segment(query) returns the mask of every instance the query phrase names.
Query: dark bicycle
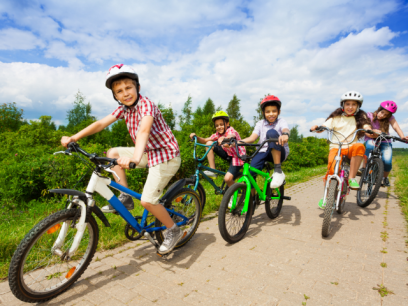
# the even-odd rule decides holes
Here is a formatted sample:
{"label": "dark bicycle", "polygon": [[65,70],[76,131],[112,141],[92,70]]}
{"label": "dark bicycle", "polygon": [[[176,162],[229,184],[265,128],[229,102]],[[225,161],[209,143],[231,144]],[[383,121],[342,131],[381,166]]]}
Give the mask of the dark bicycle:
{"label": "dark bicycle", "polygon": [[385,133],[380,134],[373,132],[378,135],[374,142],[374,148],[369,155],[365,169],[361,174],[361,178],[359,184],[360,188],[357,192],[357,204],[361,207],[367,207],[374,200],[378,193],[384,173],[384,167],[383,162],[381,157],[381,153],[380,146],[383,141],[390,139],[394,141],[399,141],[404,143],[408,143],[399,137],[391,136]]}

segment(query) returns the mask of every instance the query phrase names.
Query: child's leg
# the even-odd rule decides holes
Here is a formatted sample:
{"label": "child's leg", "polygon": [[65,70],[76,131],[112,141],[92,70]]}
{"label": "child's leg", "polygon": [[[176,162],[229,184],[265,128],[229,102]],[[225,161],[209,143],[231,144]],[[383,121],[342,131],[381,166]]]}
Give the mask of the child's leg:
{"label": "child's leg", "polygon": [[[350,167],[349,180],[354,179],[355,179],[357,172],[362,160],[364,155],[365,149],[364,145],[361,143],[355,143],[349,148],[349,152],[348,157],[349,157],[351,161],[350,163]],[[350,157],[351,154],[351,158]]]}
{"label": "child's leg", "polygon": [[[117,178],[114,174],[113,176],[116,182],[127,188],[128,188],[128,186],[126,176],[125,169],[124,169],[117,165],[111,169],[114,170],[119,177],[120,179],[119,182]],[[117,159],[120,157],[119,153],[117,148],[112,148],[108,150],[107,155],[108,158]]]}
{"label": "child's leg", "polygon": [[[266,152],[258,152],[251,161],[251,162],[250,166],[256,169],[261,170],[264,168],[265,162],[270,160],[271,159],[271,155],[269,147]],[[257,174],[254,172],[250,171],[251,176],[253,177],[256,182],[256,180]],[[252,188],[251,193],[253,195],[255,194],[255,190],[256,189]]]}
{"label": "child's leg", "polygon": [[234,179],[232,178],[234,178],[233,174],[232,174],[228,172],[227,172],[225,176],[224,175],[224,180],[229,187],[234,183]]}
{"label": "child's leg", "polygon": [[392,168],[392,144],[390,143],[383,143],[380,145],[380,149],[382,154],[382,158],[384,165],[384,178],[387,178]]}
{"label": "child's leg", "polygon": [[[213,148],[208,152],[207,157],[209,163],[209,167],[213,169],[215,169],[215,161],[214,152]],[[209,141],[205,144],[208,145],[212,145],[213,141]]]}
{"label": "child's leg", "polygon": [[374,148],[374,140],[367,140],[365,143],[365,151],[364,155],[366,156],[363,161],[363,168],[365,168],[367,163],[368,157],[371,152]]}
{"label": "child's leg", "polygon": [[242,166],[236,166],[232,165],[232,161],[227,172],[225,176],[224,175],[224,180],[229,187],[234,183],[234,177],[236,177],[241,169],[242,169]]}
{"label": "child's leg", "polygon": [[[269,147],[271,150],[271,152],[274,164],[274,172],[279,173],[283,173],[281,168],[281,164],[282,162],[285,158],[286,153],[285,149],[282,145],[276,144],[274,141],[273,143],[269,143]],[[266,137],[268,139],[275,138],[279,138],[279,134],[276,130],[272,129],[267,132]]]}

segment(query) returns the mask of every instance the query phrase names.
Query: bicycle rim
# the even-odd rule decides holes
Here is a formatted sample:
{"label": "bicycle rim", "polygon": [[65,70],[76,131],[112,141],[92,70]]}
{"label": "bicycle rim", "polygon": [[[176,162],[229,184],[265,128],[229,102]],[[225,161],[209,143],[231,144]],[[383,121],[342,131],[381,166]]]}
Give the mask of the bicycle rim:
{"label": "bicycle rim", "polygon": [[[236,183],[231,186],[223,197],[219,211],[219,229],[223,239],[229,243],[233,243],[237,242],[243,238],[250,224],[252,217],[252,211],[254,209],[251,196],[249,200],[250,201],[247,213],[241,214],[244,207],[246,195],[247,185],[243,183]],[[235,193],[237,196],[234,210],[233,208],[228,207],[231,199],[233,199]]]}
{"label": "bicycle rim", "polygon": [[[267,200],[265,202],[265,210],[269,218],[273,219],[279,216],[280,212],[282,208],[284,192],[284,185],[283,185],[279,187],[280,197],[279,199]],[[268,184],[267,197],[277,197],[278,193],[276,189],[271,189]]]}
{"label": "bicycle rim", "polygon": [[[165,207],[171,209],[180,214],[188,218],[190,220],[184,225],[180,226],[180,228],[185,234],[183,238],[179,242],[175,248],[179,248],[188,242],[192,237],[195,233],[197,229],[200,222],[201,216],[201,204],[199,196],[195,191],[189,188],[183,188],[171,199],[170,203]],[[166,235],[167,229],[156,232],[156,236],[159,244],[162,244]],[[176,223],[180,222],[184,219],[174,214],[170,213],[172,220]],[[163,225],[160,220],[156,219],[155,227],[162,227]]]}
{"label": "bicycle rim", "polygon": [[369,163],[368,163],[366,168],[360,180],[360,189],[357,193],[357,202],[360,207],[365,207],[369,205],[373,201],[376,196],[381,185],[381,181],[383,174],[383,167],[382,160],[375,158]]}
{"label": "bicycle rim", "polygon": [[[92,216],[88,217],[84,234],[77,250],[70,258],[66,256],[74,240],[77,229],[71,227],[72,222],[77,211],[76,209],[72,209],[58,212],[48,217],[35,226],[26,236],[20,244],[13,257],[9,272],[10,280],[10,286],[14,294],[20,299],[25,301],[36,302],[44,301],[64,291],[78,279],[90,262],[96,249],[98,237],[98,230],[96,222]],[[53,246],[64,224],[68,225],[66,237],[60,249],[64,255],[60,256],[53,253]],[[16,279],[18,285],[14,286],[15,282]],[[87,222],[92,219],[91,223]]]}

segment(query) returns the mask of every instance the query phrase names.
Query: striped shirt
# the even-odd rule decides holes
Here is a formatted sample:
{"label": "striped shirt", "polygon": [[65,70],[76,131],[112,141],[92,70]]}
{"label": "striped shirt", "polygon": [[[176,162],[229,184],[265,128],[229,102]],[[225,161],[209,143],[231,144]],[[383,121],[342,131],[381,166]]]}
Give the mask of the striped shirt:
{"label": "striped shirt", "polygon": [[159,164],[174,158],[180,156],[180,150],[176,139],[171,130],[165,121],[160,111],[156,105],[146,97],[140,95],[140,99],[135,107],[129,108],[122,106],[120,106],[111,114],[118,119],[124,119],[132,139],[135,144],[138,131],[140,128],[141,121],[144,116],[152,116],[154,119],[145,150],[148,156],[148,167],[153,167]]}
{"label": "striped shirt", "polygon": [[[233,127],[229,126],[225,134],[221,135],[217,132],[214,134],[210,136],[211,140],[216,141],[221,137],[230,138],[228,137],[235,136],[236,140],[241,140],[241,138],[239,134]],[[235,166],[241,166],[245,163],[238,157],[236,150],[235,145],[228,148],[222,147],[225,152],[230,156],[232,157],[232,165]],[[238,149],[239,153],[241,156],[246,154],[246,150],[244,146],[239,146]]]}

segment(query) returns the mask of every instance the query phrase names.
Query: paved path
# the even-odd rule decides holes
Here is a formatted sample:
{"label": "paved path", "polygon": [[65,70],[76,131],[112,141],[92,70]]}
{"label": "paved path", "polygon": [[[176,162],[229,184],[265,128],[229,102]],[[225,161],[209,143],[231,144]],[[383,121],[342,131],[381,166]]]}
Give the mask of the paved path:
{"label": "paved path", "polygon": [[[166,260],[159,258],[150,243],[130,243],[114,250],[95,254],[101,261],[94,261],[81,279],[70,290],[46,304],[53,305],[176,305],[303,305],[351,305],[408,305],[406,227],[396,199],[392,192],[387,196],[386,190],[382,188],[377,199],[366,210],[356,206],[355,191],[349,195],[345,214],[334,216],[334,228],[328,239],[321,238],[322,212],[316,206],[323,192],[322,179],[318,178],[292,187],[284,193],[293,197],[291,201],[285,201],[280,217],[275,220],[268,219],[262,206],[256,211],[253,221],[245,238],[237,244],[227,245],[219,234],[217,218],[202,223],[193,239],[183,248],[177,251]],[[0,305],[22,305],[9,291],[7,283],[0,283]],[[395,294],[382,297],[372,288],[382,283]],[[389,239],[382,241],[382,233],[387,232]],[[387,264],[386,269],[381,266],[382,262]],[[385,218],[389,225],[384,225]]]}

